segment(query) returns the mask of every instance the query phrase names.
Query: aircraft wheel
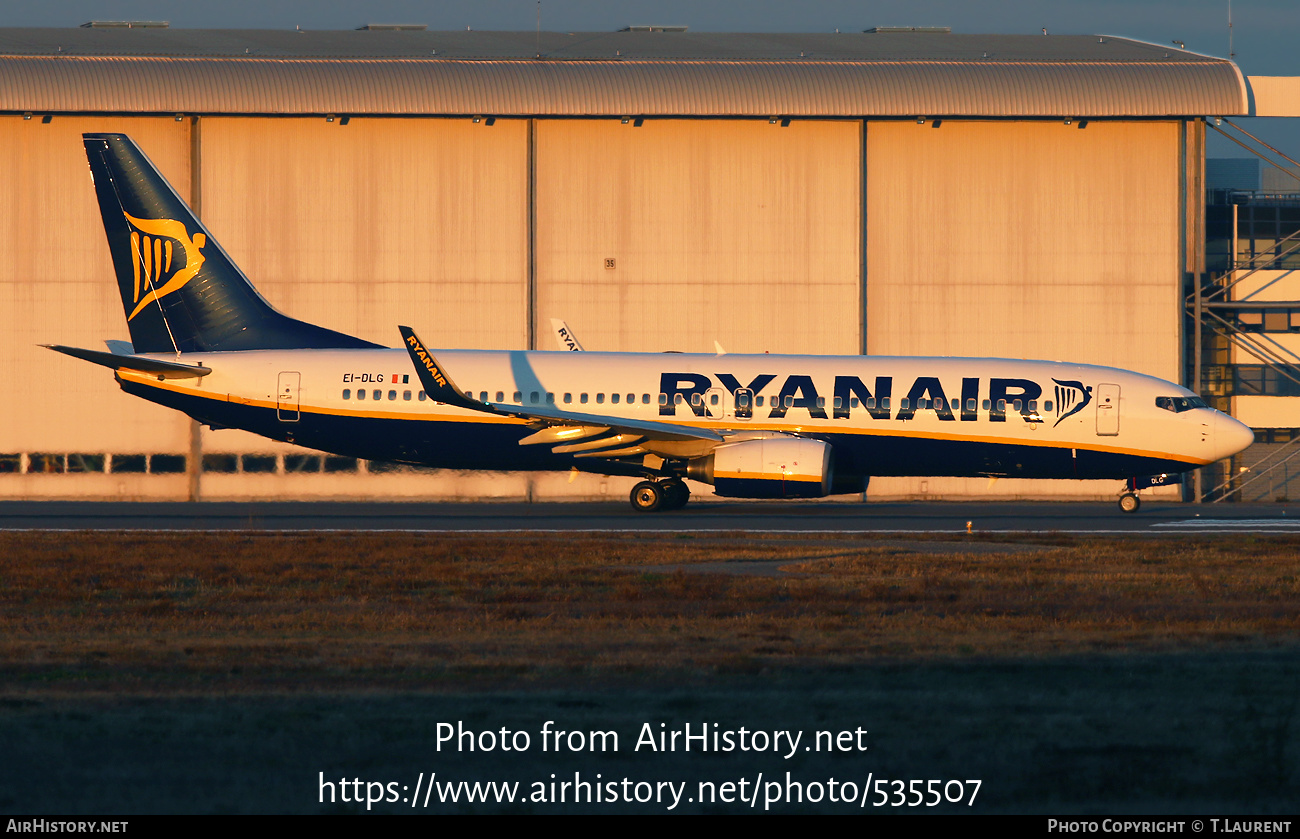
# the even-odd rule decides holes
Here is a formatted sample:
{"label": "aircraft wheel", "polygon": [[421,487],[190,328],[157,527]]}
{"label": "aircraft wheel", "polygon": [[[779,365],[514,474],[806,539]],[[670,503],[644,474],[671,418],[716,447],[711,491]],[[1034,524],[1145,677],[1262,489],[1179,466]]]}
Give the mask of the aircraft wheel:
{"label": "aircraft wheel", "polygon": [[660,485],[665,494],[664,509],[674,510],[683,508],[690,499],[690,490],[682,481],[673,480],[664,482]]}
{"label": "aircraft wheel", "polygon": [[1121,510],[1126,513],[1132,513],[1138,511],[1140,507],[1140,500],[1137,495],[1130,493],[1126,493],[1121,496],[1119,500],[1119,506]]}
{"label": "aircraft wheel", "polygon": [[653,512],[665,506],[665,492],[659,484],[651,481],[644,481],[637,484],[630,493],[630,500],[633,508],[639,512]]}

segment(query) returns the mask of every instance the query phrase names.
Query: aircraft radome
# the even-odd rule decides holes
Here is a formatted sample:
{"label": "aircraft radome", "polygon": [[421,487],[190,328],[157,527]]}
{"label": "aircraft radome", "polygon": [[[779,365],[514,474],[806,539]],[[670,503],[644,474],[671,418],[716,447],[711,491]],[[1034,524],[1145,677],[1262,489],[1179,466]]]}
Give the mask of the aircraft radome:
{"label": "aircraft radome", "polygon": [[245,429],[263,436],[345,456],[456,469],[581,471],[643,478],[631,492],[632,505],[642,511],[682,508],[690,496],[684,477],[711,484],[718,496],[741,498],[805,498],[863,491],[869,476],[976,476],[1069,479],[1128,479],[1120,507],[1137,509],[1135,490],[1237,453],[1253,442],[1251,430],[1176,384],[1125,370],[1071,363],[973,358],[433,350],[407,326],[399,327],[403,346],[397,350],[290,318],[265,301],[133,142],[121,134],[85,134],[84,141],[132,342],[103,352],[57,346],[51,348],[113,369],[123,391],[183,412],[212,427]]}

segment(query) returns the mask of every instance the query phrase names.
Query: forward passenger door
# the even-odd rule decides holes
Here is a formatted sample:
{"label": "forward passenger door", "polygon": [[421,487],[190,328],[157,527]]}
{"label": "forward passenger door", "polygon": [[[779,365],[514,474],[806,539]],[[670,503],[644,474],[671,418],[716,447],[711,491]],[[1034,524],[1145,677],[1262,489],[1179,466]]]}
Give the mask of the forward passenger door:
{"label": "forward passenger door", "polygon": [[1098,386],[1097,397],[1096,432],[1098,436],[1115,436],[1119,434],[1120,385],[1103,383]]}

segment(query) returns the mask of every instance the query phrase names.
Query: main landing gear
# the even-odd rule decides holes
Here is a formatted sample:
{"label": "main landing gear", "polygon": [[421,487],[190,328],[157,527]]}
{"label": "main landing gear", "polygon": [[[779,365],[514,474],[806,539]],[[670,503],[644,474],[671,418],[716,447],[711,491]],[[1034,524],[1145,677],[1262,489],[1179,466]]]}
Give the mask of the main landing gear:
{"label": "main landing gear", "polygon": [[683,508],[690,499],[690,489],[678,478],[656,482],[647,480],[639,483],[631,490],[630,499],[633,508],[639,512],[652,512],[662,510],[673,510]]}
{"label": "main landing gear", "polygon": [[1121,511],[1127,513],[1133,513],[1138,511],[1140,507],[1140,499],[1135,493],[1125,493],[1119,497],[1119,506]]}

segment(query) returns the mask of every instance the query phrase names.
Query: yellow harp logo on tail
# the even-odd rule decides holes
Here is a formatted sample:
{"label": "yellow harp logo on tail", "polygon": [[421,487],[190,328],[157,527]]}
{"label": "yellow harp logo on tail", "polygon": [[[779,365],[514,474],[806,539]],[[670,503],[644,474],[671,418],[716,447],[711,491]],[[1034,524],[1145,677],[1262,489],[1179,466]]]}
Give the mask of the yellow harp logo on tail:
{"label": "yellow harp logo on tail", "polygon": [[[130,242],[132,251],[134,284],[134,308],[126,319],[130,321],[151,302],[179,290],[199,272],[206,258],[200,252],[206,243],[206,236],[200,232],[190,236],[184,224],[172,219],[140,219],[123,213],[131,229]],[[183,253],[183,265],[177,250],[177,245]]]}

